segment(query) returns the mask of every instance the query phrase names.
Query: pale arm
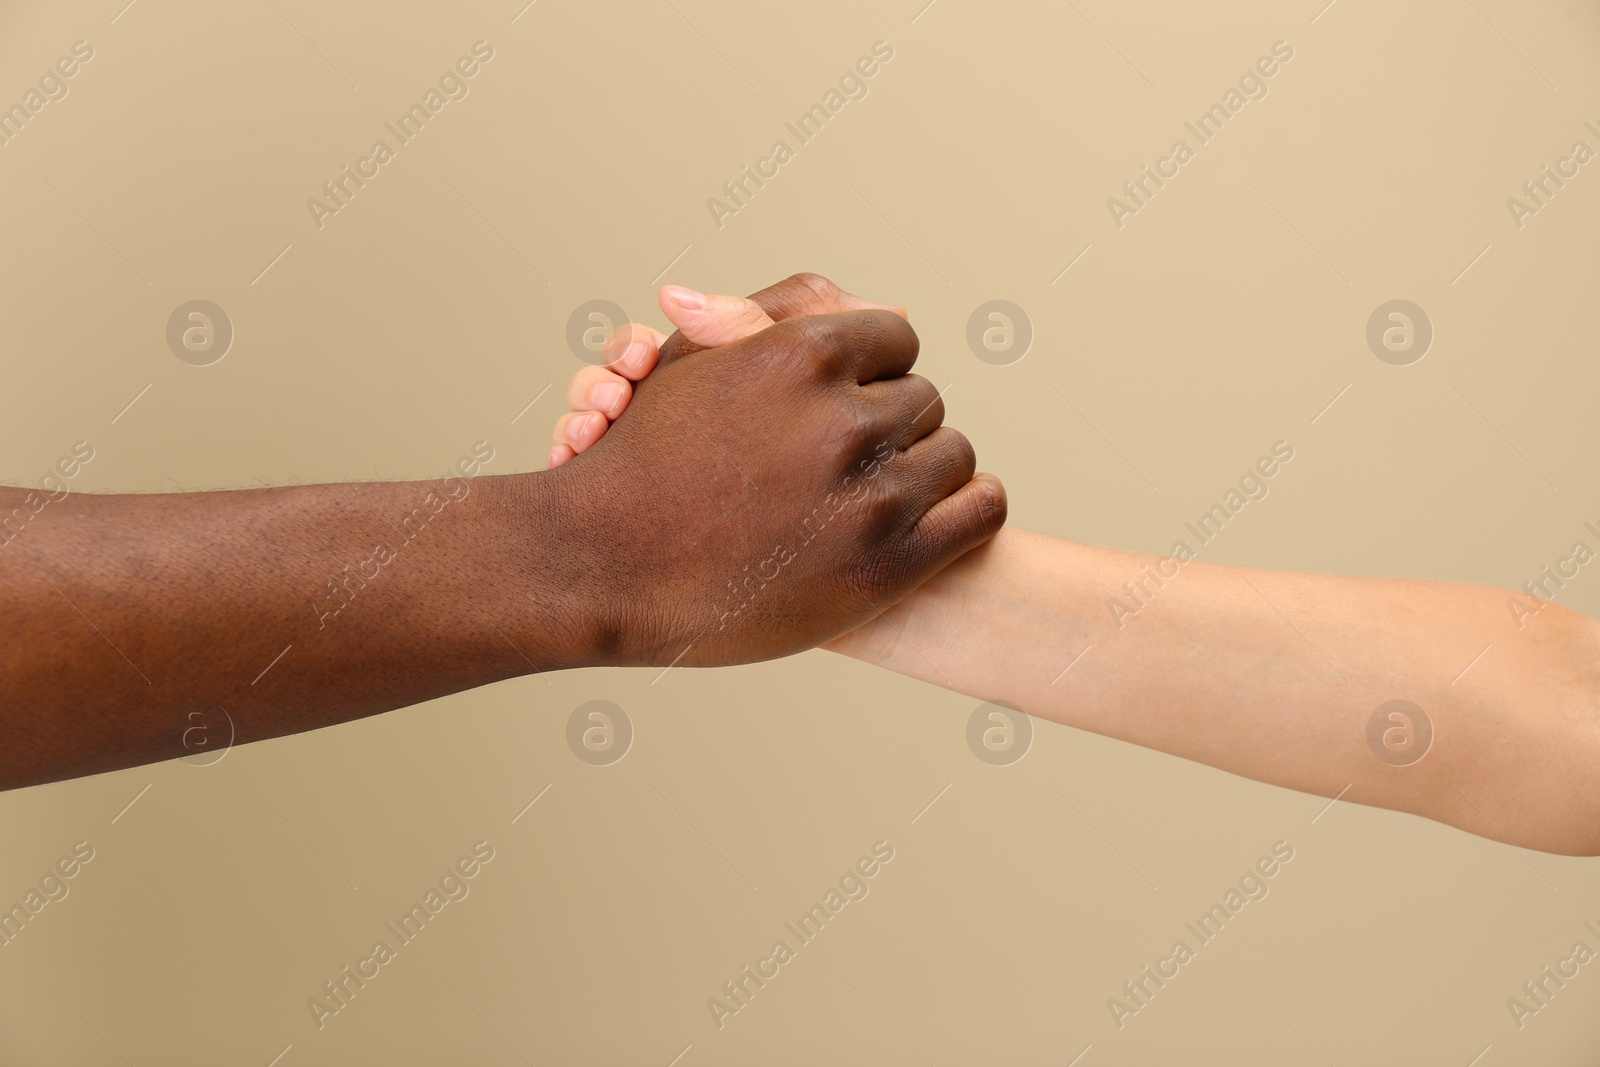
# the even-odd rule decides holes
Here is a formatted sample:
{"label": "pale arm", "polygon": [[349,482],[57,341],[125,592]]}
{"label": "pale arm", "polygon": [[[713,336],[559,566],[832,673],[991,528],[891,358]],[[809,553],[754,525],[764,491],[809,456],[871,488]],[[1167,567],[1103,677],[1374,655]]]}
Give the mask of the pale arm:
{"label": "pale arm", "polygon": [[[1554,852],[1600,855],[1600,623],[1548,602],[1531,617],[1522,596],[1488,586],[1321,576],[1169,560],[1067,542],[1008,527],[887,612],[825,647],[979,698],[1288,788],[1419,814],[1490,838]],[[568,396],[575,413],[557,424],[553,464],[592,448],[627,404],[627,381],[649,376],[660,334],[635,324],[621,334],[639,345],[634,357],[578,375]],[[666,288],[661,309],[689,341],[725,345],[772,322],[751,300]],[[1373,714],[1391,700],[1407,700],[1422,710],[1409,720],[1383,714],[1371,737]]]}
{"label": "pale arm", "polygon": [[[986,700],[1010,703],[1033,715],[1160,750],[1261,781],[1348,801],[1411,812],[1496,839],[1556,853],[1600,854],[1600,629],[1594,620],[1549,603],[1519,629],[1507,589],[1437,582],[1336,577],[1188,562],[1149,595],[1136,615],[1113,613],[1107,601],[1145,573],[1156,557],[1085,546],[1009,527],[877,620],[830,645],[837,651]],[[1402,767],[1379,757],[1369,744],[1368,723],[1376,708],[1394,698],[1420,705],[1432,724],[1433,744],[1420,761]]]}

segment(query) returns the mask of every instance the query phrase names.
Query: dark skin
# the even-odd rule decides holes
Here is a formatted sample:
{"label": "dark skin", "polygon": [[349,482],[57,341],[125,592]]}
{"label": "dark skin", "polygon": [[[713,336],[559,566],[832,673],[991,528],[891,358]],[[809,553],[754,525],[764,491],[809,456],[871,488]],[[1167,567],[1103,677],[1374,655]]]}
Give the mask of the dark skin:
{"label": "dark skin", "polygon": [[[890,311],[849,310],[851,299],[816,276],[798,276],[753,296],[779,323],[739,344],[705,352],[676,338],[604,442],[557,471],[405,483],[340,484],[192,494],[71,495],[51,503],[0,549],[0,614],[8,653],[0,663],[0,715],[8,742],[0,753],[0,789],[77,777],[185,755],[184,731],[228,716],[238,744],[322,727],[524,674],[592,665],[715,665],[760,661],[813,647],[857,627],[996,531],[1005,520],[1005,492],[993,478],[975,475],[971,445],[942,423],[944,409],[930,383],[908,372],[918,352],[914,331]],[[0,489],[0,516],[24,505],[27,489]],[[728,412],[759,412],[759,418],[733,422]],[[715,375],[699,364],[722,359]]]}

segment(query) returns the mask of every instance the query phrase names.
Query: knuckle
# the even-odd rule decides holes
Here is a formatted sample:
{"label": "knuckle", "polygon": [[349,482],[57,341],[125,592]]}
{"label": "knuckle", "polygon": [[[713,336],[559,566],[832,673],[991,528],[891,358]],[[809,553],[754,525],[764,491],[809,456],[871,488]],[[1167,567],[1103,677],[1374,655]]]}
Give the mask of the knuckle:
{"label": "knuckle", "polygon": [[745,330],[752,330],[767,323],[770,319],[765,310],[759,304],[744,298],[738,305],[734,317],[738,325]]}
{"label": "knuckle", "polygon": [[897,357],[892,361],[908,368],[915,364],[920,348],[920,340],[913,327],[904,319],[892,312],[878,309],[868,309],[848,313],[842,318],[849,323],[854,343],[865,349],[871,349]]}
{"label": "knuckle", "polygon": [[976,457],[975,448],[967,437],[960,432],[944,426],[941,430],[948,430],[950,437],[949,449],[953,464],[967,471],[969,475],[976,467]]}
{"label": "knuckle", "polygon": [[793,275],[784,282],[785,286],[793,289],[806,306],[819,306],[830,308],[839,301],[840,290],[830,279],[813,272],[801,272]]}
{"label": "knuckle", "polygon": [[863,357],[862,362],[868,365],[879,365],[886,359],[897,365],[903,361],[894,357],[909,350],[913,353],[911,360],[904,361],[907,367],[914,359],[915,337],[902,332],[905,322],[890,313],[873,310],[864,310],[849,313],[841,317],[840,327],[842,335],[840,345]]}
{"label": "knuckle", "polygon": [[889,311],[876,311],[872,313],[884,331],[885,337],[906,350],[908,354],[910,364],[914,364],[920,352],[920,339],[914,327],[905,319]]}
{"label": "knuckle", "polygon": [[804,357],[806,361],[826,374],[833,374],[843,367],[847,341],[842,335],[838,324],[830,319],[811,317],[799,317],[784,320],[776,326],[791,353]]}
{"label": "knuckle", "polygon": [[808,316],[798,316],[785,319],[778,323],[776,334],[789,339],[793,343],[806,346],[814,345],[819,339],[827,336],[828,324],[825,320]]}
{"label": "knuckle", "polygon": [[976,468],[975,449],[965,435],[950,427],[941,426],[925,439],[929,447],[918,464],[917,476],[921,484],[932,485],[948,484],[952,475],[959,475],[968,481]]}
{"label": "knuckle", "polygon": [[876,421],[861,403],[847,402],[834,405],[823,427],[827,445],[837,454],[853,458],[874,433]]}
{"label": "knuckle", "polygon": [[907,375],[914,387],[910,390],[911,414],[915,421],[923,425],[930,425],[936,428],[942,426],[945,416],[945,406],[939,390],[926,377],[913,373]]}

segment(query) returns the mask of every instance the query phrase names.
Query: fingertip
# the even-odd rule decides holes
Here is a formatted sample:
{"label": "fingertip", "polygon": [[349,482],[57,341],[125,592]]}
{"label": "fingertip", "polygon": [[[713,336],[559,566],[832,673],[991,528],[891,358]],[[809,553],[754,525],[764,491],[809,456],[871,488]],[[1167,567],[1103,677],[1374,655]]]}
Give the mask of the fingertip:
{"label": "fingertip", "polygon": [[591,410],[600,412],[609,421],[613,421],[621,415],[631,401],[632,385],[628,379],[607,371],[603,377],[596,380],[580,400],[571,406],[576,410]]}
{"label": "fingertip", "polygon": [[630,381],[637,382],[647,377],[659,363],[661,345],[666,338],[652,330],[649,337],[637,337],[630,342],[611,366],[613,371]]}
{"label": "fingertip", "polygon": [[555,447],[569,446],[575,454],[583,452],[602,437],[609,425],[603,413],[591,410],[567,412],[558,419],[552,434],[552,442]]}
{"label": "fingertip", "polygon": [[700,332],[699,327],[704,317],[705,295],[680,286],[666,285],[659,290],[659,305],[670,323],[683,333],[685,337],[698,343],[696,335]]}
{"label": "fingertip", "polygon": [[614,330],[607,340],[604,352],[606,368],[632,381],[637,381],[647,376],[658,363],[660,346],[665,342],[667,336],[646,325],[635,323],[629,323]]}
{"label": "fingertip", "polygon": [[975,525],[981,532],[984,539],[996,532],[1005,524],[1008,514],[1008,497],[1003,483],[996,475],[986,472],[976,472],[967,486],[960,491],[969,495],[968,503],[973,512]]}
{"label": "fingertip", "polygon": [[704,310],[708,301],[707,295],[680,285],[663,285],[659,291],[659,302],[663,311],[671,319],[675,313],[692,312]]}
{"label": "fingertip", "polygon": [[553,446],[558,447],[568,442],[568,430],[577,413],[569,411],[559,416],[554,425],[551,437]]}
{"label": "fingertip", "polygon": [[606,417],[608,421],[614,421],[625,411],[631,399],[631,383],[624,379],[603,383],[597,387],[592,398],[592,406]]}
{"label": "fingertip", "polygon": [[574,457],[576,453],[566,444],[561,444],[553,447],[549,457],[547,469],[555,469]]}
{"label": "fingertip", "polygon": [[568,389],[568,407],[574,411],[600,411],[613,420],[620,416],[631,400],[632,385],[629,380],[604,367],[593,366],[583,368],[574,377]]}
{"label": "fingertip", "polygon": [[604,413],[597,411],[576,412],[567,427],[567,443],[575,453],[581,454],[596,443],[604,434],[609,425]]}
{"label": "fingertip", "polygon": [[758,303],[743,297],[714,294],[705,294],[675,286],[667,286],[662,289],[661,307],[672,323],[679,328],[687,339],[702,347],[719,347],[742,339],[773,325],[773,320]]}
{"label": "fingertip", "polygon": [[[906,309],[900,306],[881,303],[838,289],[838,310],[879,310],[892,312],[902,318],[909,320],[909,315]],[[831,308],[824,310],[835,310]]]}

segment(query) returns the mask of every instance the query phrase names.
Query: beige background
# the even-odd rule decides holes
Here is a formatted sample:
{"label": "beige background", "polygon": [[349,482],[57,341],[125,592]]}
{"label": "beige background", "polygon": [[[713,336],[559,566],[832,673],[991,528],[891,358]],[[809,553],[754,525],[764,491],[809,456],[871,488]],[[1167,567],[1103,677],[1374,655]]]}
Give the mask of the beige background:
{"label": "beige background", "polygon": [[[909,307],[951,416],[1010,487],[1014,523],[1089,542],[1161,551],[1278,438],[1298,456],[1206,555],[1256,565],[1522,584],[1600,522],[1592,326],[1600,174],[1589,166],[1519,231],[1504,201],[1600,121],[1600,13],[1592,2],[1481,0],[1181,3],[823,2],[772,8],[714,0],[420,4],[78,0],[0,7],[0,103],[11,103],[80,38],[96,56],[0,155],[6,367],[0,477],[30,484],[79,439],[96,448],[79,489],[153,491],[340,479],[434,477],[480,437],[495,444],[494,472],[541,468],[564,380],[580,365],[562,337],[575,307],[604,297],[653,322],[659,280],[743,293],[802,268]],[[1017,765],[981,764],[963,738],[974,701],[820,653],[721,672],[590,671],[512,682],[316,734],[237,749],[209,768],[178,762],[0,796],[0,897],[8,906],[78,839],[97,857],[0,957],[0,1060],[7,1064],[355,1063],[914,1064],[1582,1064],[1600,1055],[1600,966],[1588,969],[1519,1032],[1505,1000],[1600,922],[1600,866],[1504,847],[1416,819],[1278,790],[1047,723]],[[870,890],[720,1032],[705,1003],[878,839],[897,850]],[[319,1032],[306,1002],[478,839],[498,855],[421,937]],[[1297,857],[1221,937],[1119,1032],[1106,1001],[1280,839]],[[480,38],[496,50],[470,88],[320,231],[304,204]],[[896,54],[855,101],[719,231],[704,203],[880,39]],[[1104,203],[1280,39],[1296,54],[1221,135],[1119,231]],[[167,316],[194,297],[220,303],[238,330],[231,352],[208,368],[180,363],[164,343]],[[1394,297],[1420,303],[1437,329],[1432,351],[1411,367],[1384,365],[1365,346],[1366,317]],[[625,707],[638,735],[621,763],[586,766],[565,745],[567,716],[596,697]],[[967,316],[992,297],[1020,304],[1037,333],[1025,359],[996,368],[967,350]],[[1600,612],[1600,580],[1586,570],[1562,599]]]}

